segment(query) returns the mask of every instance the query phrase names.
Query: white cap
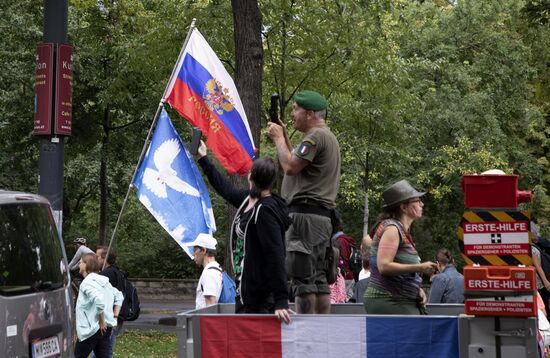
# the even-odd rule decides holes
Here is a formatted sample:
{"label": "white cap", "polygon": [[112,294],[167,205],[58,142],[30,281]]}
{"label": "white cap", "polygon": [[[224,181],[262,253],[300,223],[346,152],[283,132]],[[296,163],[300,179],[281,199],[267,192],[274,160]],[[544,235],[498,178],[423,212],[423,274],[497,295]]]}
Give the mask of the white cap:
{"label": "white cap", "polygon": [[212,236],[210,234],[200,233],[194,241],[186,245],[192,247],[197,246],[212,250],[216,250],[217,240]]}

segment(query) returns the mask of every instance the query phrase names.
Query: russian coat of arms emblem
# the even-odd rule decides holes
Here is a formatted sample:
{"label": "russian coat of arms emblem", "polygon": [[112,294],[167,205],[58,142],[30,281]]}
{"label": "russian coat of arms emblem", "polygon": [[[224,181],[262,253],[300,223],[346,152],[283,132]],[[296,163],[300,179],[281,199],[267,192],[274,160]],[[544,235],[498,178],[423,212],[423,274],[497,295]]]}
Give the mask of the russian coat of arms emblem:
{"label": "russian coat of arms emblem", "polygon": [[214,79],[210,79],[205,86],[205,90],[202,97],[209,109],[215,112],[220,115],[226,112],[231,112],[234,108],[233,100],[229,94],[229,88],[224,88],[220,82]]}

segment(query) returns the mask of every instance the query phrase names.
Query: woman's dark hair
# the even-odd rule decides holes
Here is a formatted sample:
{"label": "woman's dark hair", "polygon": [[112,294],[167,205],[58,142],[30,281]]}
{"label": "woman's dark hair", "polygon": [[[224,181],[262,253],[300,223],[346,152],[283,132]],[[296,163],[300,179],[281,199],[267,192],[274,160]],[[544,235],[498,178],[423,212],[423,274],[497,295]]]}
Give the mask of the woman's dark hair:
{"label": "woman's dark hair", "polygon": [[453,258],[451,253],[448,249],[442,248],[437,251],[436,256],[436,261],[442,264],[442,265],[455,264],[454,258]]}
{"label": "woman's dark hair", "polygon": [[271,189],[274,183],[277,176],[277,167],[273,161],[273,160],[268,157],[261,157],[253,162],[252,168],[250,174],[250,179],[252,182],[252,187],[249,194],[251,198],[260,198],[262,191],[266,190]]}
{"label": "woman's dark hair", "polygon": [[362,260],[362,268],[366,270],[369,270],[370,268],[370,259],[368,258],[363,257]]}
{"label": "woman's dark hair", "polygon": [[398,219],[400,214],[400,205],[402,202],[396,204],[389,207],[382,208],[380,213],[377,218],[375,225],[372,226],[369,234],[373,239],[377,228],[380,223],[385,220],[390,219]]}

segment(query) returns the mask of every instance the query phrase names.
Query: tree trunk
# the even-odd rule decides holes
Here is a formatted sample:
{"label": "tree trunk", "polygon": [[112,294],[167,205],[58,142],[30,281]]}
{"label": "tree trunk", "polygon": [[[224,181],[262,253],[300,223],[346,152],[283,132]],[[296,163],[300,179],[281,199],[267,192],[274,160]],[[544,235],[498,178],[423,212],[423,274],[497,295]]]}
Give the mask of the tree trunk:
{"label": "tree trunk", "polygon": [[108,215],[108,198],[109,194],[108,189],[108,177],[107,173],[109,145],[110,117],[109,108],[107,105],[104,112],[102,129],[103,127],[103,133],[101,153],[100,174],[100,202],[99,235],[99,242],[103,245],[107,244]]}
{"label": "tree trunk", "polygon": [[[256,0],[231,0],[234,24],[235,58],[235,83],[244,107],[248,120],[254,142],[258,150],[257,155],[259,155],[260,129],[260,123],[262,103],[262,78],[263,52],[261,34],[261,14]],[[228,258],[232,256],[232,248],[226,245],[225,254],[226,258],[224,268],[230,275],[234,274]],[[246,186],[246,178],[233,175],[230,180],[236,185]],[[232,222],[236,210],[228,205],[228,222]]]}
{"label": "tree trunk", "polygon": [[235,57],[236,58],[235,75],[235,82],[247,116],[254,141],[259,148],[261,110],[262,106],[262,78],[263,52],[261,34],[261,14],[258,5],[257,0],[231,0],[232,4],[234,23]]}
{"label": "tree trunk", "polygon": [[364,184],[365,196],[364,216],[363,221],[363,237],[367,236],[368,235],[368,231],[369,205],[369,201],[368,190],[370,181],[369,180],[370,167],[369,166],[369,154],[367,151],[365,158],[365,168],[363,184]]}

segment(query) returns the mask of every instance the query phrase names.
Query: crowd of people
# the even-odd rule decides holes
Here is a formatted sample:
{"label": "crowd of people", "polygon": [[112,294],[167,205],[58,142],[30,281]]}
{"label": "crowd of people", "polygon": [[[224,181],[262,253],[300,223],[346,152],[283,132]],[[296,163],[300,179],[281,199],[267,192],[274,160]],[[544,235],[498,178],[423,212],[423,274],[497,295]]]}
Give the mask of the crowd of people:
{"label": "crowd of people", "polygon": [[[206,146],[201,142],[197,156],[200,167],[215,191],[237,210],[231,228],[228,244],[231,248],[230,260],[237,288],[236,313],[272,313],[286,323],[290,322],[289,300],[294,300],[297,313],[308,314],[330,313],[332,303],[353,302],[363,303],[368,313],[391,314],[423,314],[427,303],[463,303],[462,275],[457,272],[450,251],[443,249],[436,252],[436,261],[421,261],[411,234],[411,224],[422,216],[424,193],[416,190],[405,179],[393,184],[382,193],[383,203],[382,211],[370,233],[362,239],[359,249],[354,239],[345,234],[342,220],[336,208],[336,198],[339,190],[341,159],[339,141],[326,124],[327,101],[321,94],[308,90],[295,94],[291,112],[292,126],[303,135],[297,146],[292,147],[286,126],[272,122],[268,123],[267,132],[276,147],[279,168],[283,171],[280,196],[272,191],[278,173],[278,165],[266,156],[255,159],[248,177],[247,189],[235,187],[208,159]],[[221,276],[208,271],[208,265],[217,265],[215,258],[216,240],[212,237],[206,242],[203,237],[192,243],[196,263],[204,267],[197,290],[197,308],[215,304],[220,294]],[[340,249],[337,279],[330,283],[327,276],[329,268],[327,251],[334,245]],[[428,296],[422,288],[422,274],[432,277],[434,290]],[[206,280],[216,281],[207,292]]]}
{"label": "crowd of people", "polygon": [[[332,303],[361,302],[368,314],[426,315],[426,303],[464,303],[464,280],[449,249],[438,248],[434,261],[421,261],[410,228],[423,214],[425,192],[418,191],[405,179],[389,185],[382,193],[383,206],[376,222],[359,244],[344,232],[343,221],[336,207],[336,198],[339,188],[341,160],[338,140],[326,124],[327,100],[319,93],[307,90],[295,94],[291,115],[293,127],[303,135],[298,145],[293,148],[285,125],[269,122],[267,132],[277,150],[278,163],[267,157],[256,158],[247,177],[248,188],[237,187],[210,162],[205,144],[201,141],[197,155],[197,161],[214,190],[237,210],[233,220],[227,245],[231,248],[230,262],[236,286],[235,313],[272,314],[289,325],[292,313],[311,314],[328,314]],[[119,289],[121,273],[116,265],[116,253],[100,245],[95,252],[86,246],[86,238],[78,238],[74,240],[76,252],[68,267],[81,279],[75,307],[77,338],[74,357],[86,357],[91,353],[100,358],[112,356],[116,338],[124,322],[119,316],[124,297]],[[217,240],[209,234],[201,234],[190,245],[195,263],[203,268],[196,290],[196,309],[217,304],[223,290],[223,269],[216,260]],[[540,248],[533,245],[533,263],[536,270],[539,307],[543,319],[549,314],[550,282],[542,267]],[[329,280],[331,266],[329,253],[334,245],[339,249],[336,278]],[[273,191],[280,167],[283,172],[280,196]],[[423,277],[429,277],[429,293],[424,292]],[[289,310],[289,301],[294,301],[296,312]],[[532,229],[534,243],[538,237],[538,230]]]}
{"label": "crowd of people", "polygon": [[[298,145],[293,148],[285,125],[269,122],[267,132],[277,150],[278,164],[268,157],[255,158],[247,178],[248,188],[237,187],[210,162],[204,142],[200,142],[196,159],[214,190],[237,210],[233,220],[227,245],[231,248],[230,262],[236,286],[235,310],[237,314],[272,314],[289,325],[292,313],[311,314],[328,314],[332,303],[361,302],[368,314],[426,315],[426,303],[464,303],[464,280],[448,248],[437,249],[434,261],[421,261],[411,233],[412,224],[423,216],[423,196],[427,193],[418,191],[405,179],[389,185],[382,193],[383,206],[376,222],[358,245],[354,239],[344,233],[343,221],[336,207],[336,198],[339,188],[341,160],[338,140],[326,124],[327,100],[319,93],[307,90],[295,94],[291,115],[293,127],[303,135]],[[116,253],[101,245],[94,253],[86,244],[86,239],[78,238],[74,241],[76,253],[69,265],[71,270],[77,270],[81,281],[76,302],[76,329],[78,339],[75,348],[75,357],[86,357],[91,353],[100,358],[111,357],[116,338],[124,323],[119,314],[124,298],[119,288],[121,274],[116,265]],[[203,268],[196,290],[196,309],[217,304],[223,292],[223,269],[216,260],[217,240],[209,234],[200,234],[190,245],[195,263]],[[533,263],[536,270],[540,320],[548,325],[550,281],[542,267],[540,249],[533,244]],[[280,167],[283,172],[280,196],[273,191]],[[329,263],[333,246],[340,250],[336,263]],[[423,277],[429,277],[429,293],[424,292]],[[331,265],[337,268],[336,278],[329,280]],[[539,236],[536,227],[531,229],[535,244]],[[294,301],[296,312],[289,310],[289,301]],[[540,339],[550,339],[550,332]]]}

